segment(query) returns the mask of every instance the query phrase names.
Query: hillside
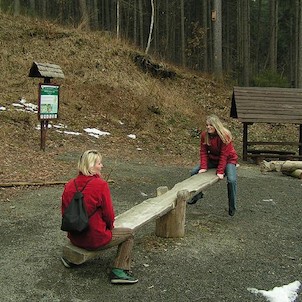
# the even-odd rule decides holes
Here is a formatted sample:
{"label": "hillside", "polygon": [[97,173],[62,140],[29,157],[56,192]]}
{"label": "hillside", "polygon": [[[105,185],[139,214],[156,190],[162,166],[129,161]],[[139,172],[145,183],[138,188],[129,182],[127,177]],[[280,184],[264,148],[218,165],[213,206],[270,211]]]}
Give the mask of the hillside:
{"label": "hillside", "polygon": [[[153,160],[157,162],[181,163],[190,165],[195,162],[198,150],[198,142],[194,130],[203,126],[205,114],[214,112],[227,118],[229,109],[231,89],[206,76],[194,74],[174,66],[164,65],[177,73],[173,79],[162,79],[146,73],[134,63],[133,58],[139,51],[123,42],[119,42],[102,32],[85,32],[78,29],[65,28],[46,22],[1,14],[0,22],[1,60],[0,104],[1,108],[0,114],[2,143],[0,147],[1,156],[0,173],[1,182],[19,181],[52,180],[65,179],[64,172],[70,163],[60,160],[60,155],[67,151],[78,153],[88,148],[98,148],[105,156],[115,157],[126,160],[130,158]],[[65,131],[82,133],[79,135],[71,135],[60,133],[53,127],[47,131],[46,152],[40,151],[40,131],[35,129],[39,123],[36,113],[20,111],[14,104],[19,103],[22,98],[28,103],[37,105],[38,85],[43,79],[27,77],[33,62],[58,64],[65,74],[65,79],[53,79],[52,83],[60,84],[60,100],[59,119],[52,122],[53,125],[65,125]],[[85,133],[84,128],[94,128],[111,134],[96,138]],[[128,134],[134,134],[136,138],[129,138]],[[154,57],[149,59],[160,64]]]}

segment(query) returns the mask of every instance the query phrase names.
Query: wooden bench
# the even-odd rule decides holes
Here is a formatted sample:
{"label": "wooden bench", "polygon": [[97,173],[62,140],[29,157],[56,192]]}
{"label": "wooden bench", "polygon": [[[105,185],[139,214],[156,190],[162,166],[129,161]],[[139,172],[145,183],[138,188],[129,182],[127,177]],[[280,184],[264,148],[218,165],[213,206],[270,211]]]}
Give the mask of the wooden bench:
{"label": "wooden bench", "polygon": [[253,154],[269,154],[286,155],[293,155],[296,153],[292,151],[276,150],[260,150],[248,149],[247,152]]}
{"label": "wooden bench", "polygon": [[271,159],[275,158],[280,159],[292,160],[302,158],[302,156],[298,155],[296,155],[296,153],[292,151],[276,150],[270,150],[264,149],[266,150],[259,150],[249,149],[247,150],[248,154],[248,157],[255,159],[256,163],[258,164],[264,160],[267,159]]}
{"label": "wooden bench", "polygon": [[[134,232],[148,223],[156,219],[156,235],[162,237],[184,237],[185,216],[186,202],[191,198],[219,180],[214,169],[204,173],[195,175],[177,184],[170,190],[166,187],[162,187],[158,188],[157,197],[148,199],[121,214],[116,217],[114,225],[116,228],[121,227],[131,228]],[[63,247],[63,256],[68,260],[75,264],[81,264],[91,259],[96,258],[102,253],[102,250],[90,251],[74,246],[70,242]]]}

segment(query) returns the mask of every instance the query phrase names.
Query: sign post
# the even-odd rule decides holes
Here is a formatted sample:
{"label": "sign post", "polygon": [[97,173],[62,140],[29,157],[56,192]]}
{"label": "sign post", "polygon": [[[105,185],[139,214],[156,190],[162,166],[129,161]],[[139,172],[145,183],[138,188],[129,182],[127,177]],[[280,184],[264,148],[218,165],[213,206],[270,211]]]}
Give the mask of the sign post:
{"label": "sign post", "polygon": [[55,84],[51,84],[50,81],[53,78],[64,78],[64,75],[62,71],[60,66],[54,64],[33,62],[29,73],[29,77],[44,78],[44,83],[40,83],[39,86],[38,112],[38,119],[40,120],[41,136],[40,149],[45,151],[46,139],[46,135],[48,127],[49,120],[58,118],[59,106],[59,92],[60,86]]}

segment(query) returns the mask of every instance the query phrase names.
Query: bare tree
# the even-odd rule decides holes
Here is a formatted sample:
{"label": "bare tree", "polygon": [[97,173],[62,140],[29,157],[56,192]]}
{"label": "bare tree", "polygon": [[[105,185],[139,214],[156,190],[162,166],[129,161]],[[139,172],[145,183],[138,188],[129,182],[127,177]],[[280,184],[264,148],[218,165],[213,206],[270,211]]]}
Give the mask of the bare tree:
{"label": "bare tree", "polygon": [[154,21],[155,8],[154,5],[154,0],[151,0],[151,18],[149,31],[149,35],[147,45],[145,52],[147,54],[149,50],[151,42],[153,29]]}

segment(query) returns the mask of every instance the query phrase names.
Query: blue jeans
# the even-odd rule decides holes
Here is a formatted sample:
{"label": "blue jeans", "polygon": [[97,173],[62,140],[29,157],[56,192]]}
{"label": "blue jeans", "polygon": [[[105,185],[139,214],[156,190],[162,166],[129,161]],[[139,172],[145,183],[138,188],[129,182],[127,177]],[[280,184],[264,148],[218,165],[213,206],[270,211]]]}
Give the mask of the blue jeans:
{"label": "blue jeans", "polygon": [[[237,174],[236,165],[230,163],[226,165],[225,174],[227,178],[227,188],[228,192],[229,210],[233,210],[237,208],[237,197],[236,199],[237,193]],[[200,169],[200,165],[198,165],[193,168],[191,172],[191,176],[197,174]],[[208,169],[210,169],[217,168],[217,164],[210,161],[208,163]]]}

